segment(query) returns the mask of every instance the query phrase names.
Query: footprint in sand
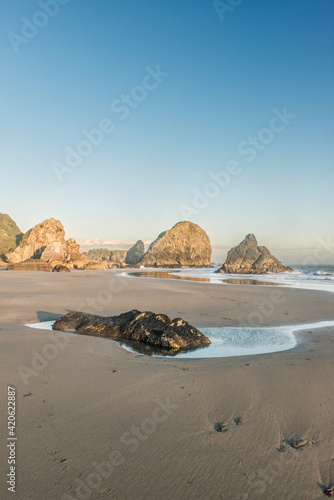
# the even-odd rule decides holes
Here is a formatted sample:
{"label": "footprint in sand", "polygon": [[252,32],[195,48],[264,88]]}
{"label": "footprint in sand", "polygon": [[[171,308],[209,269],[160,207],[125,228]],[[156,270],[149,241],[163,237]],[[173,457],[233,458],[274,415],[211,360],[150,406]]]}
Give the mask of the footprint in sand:
{"label": "footprint in sand", "polygon": [[231,422],[227,421],[217,422],[214,424],[214,430],[217,432],[225,433],[229,431],[230,430],[232,426],[239,426],[241,425],[243,421],[242,417],[238,416],[237,415]]}
{"label": "footprint in sand", "polygon": [[324,495],[330,497],[334,496],[334,492],[333,483],[332,483],[327,486],[318,482],[317,483],[318,487],[319,487]]}
{"label": "footprint in sand", "polygon": [[329,496],[327,497],[331,497],[334,496],[334,492],[333,488],[329,486],[330,487],[324,487],[323,490],[324,495]]}
{"label": "footprint in sand", "polygon": [[285,452],[289,447],[294,449],[298,451],[302,451],[303,450],[307,447],[316,444],[316,441],[308,441],[307,439],[303,438],[294,438],[292,439],[282,440],[280,445],[277,449],[277,451],[281,452]]}
{"label": "footprint in sand", "polygon": [[218,422],[214,424],[214,428],[216,432],[224,433],[228,432],[229,428],[225,422]]}

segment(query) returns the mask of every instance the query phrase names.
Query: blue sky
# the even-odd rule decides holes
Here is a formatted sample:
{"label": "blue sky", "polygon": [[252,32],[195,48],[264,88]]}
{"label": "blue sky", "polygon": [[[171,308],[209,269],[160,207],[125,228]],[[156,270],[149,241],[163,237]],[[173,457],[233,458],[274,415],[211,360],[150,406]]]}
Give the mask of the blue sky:
{"label": "blue sky", "polygon": [[[10,213],[23,231],[51,216],[62,220],[68,236],[83,240],[123,241],[152,240],[162,231],[185,219],[198,223],[207,231],[215,248],[214,258],[223,258],[227,248],[239,242],[248,232],[254,232],[260,242],[276,252],[279,257],[293,264],[312,254],[320,239],[334,239],[333,153],[332,143],[334,106],[333,32],[334,8],[332,0],[264,2],[245,0],[225,11],[223,0],[218,13],[211,1],[160,0],[134,1],[52,0],[41,2],[29,0],[1,0],[0,51],[2,66],[0,85],[1,115],[1,212]],[[110,133],[103,133],[101,144],[89,146],[89,155],[80,157],[80,164],[73,169],[66,161],[67,147],[75,151],[80,143],[88,140],[82,131],[95,129],[108,119]],[[231,176],[226,186],[211,186],[212,198],[206,196],[212,173],[225,172],[230,161],[238,162],[240,173]],[[270,127],[276,112],[284,114],[284,108],[290,117],[289,123],[275,122],[274,132]],[[128,95],[127,112],[114,111]],[[164,75],[156,80],[148,75],[155,71]],[[203,208],[198,209],[198,196],[204,196]],[[334,249],[325,261],[334,263]],[[255,138],[257,147],[248,146]],[[66,170],[59,174],[60,163]],[[247,146],[254,152],[246,154]]]}

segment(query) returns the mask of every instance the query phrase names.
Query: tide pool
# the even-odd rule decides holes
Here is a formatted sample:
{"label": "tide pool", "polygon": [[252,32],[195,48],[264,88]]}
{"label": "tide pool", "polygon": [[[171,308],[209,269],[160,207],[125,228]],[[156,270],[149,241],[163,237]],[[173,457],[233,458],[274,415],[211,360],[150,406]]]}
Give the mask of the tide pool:
{"label": "tide pool", "polygon": [[[312,330],[321,328],[334,327],[334,321],[326,321],[322,322],[298,325],[274,327],[221,327],[203,328],[199,329],[210,339],[211,345],[194,350],[177,353],[170,353],[166,350],[162,351],[156,348],[152,348],[147,344],[140,342],[129,342],[131,343],[120,342],[123,348],[129,351],[159,357],[187,358],[190,359],[244,356],[260,354],[280,352],[294,348],[297,344],[295,333],[306,330]],[[26,324],[28,327],[47,330],[52,330],[53,321],[47,321],[38,323]]]}

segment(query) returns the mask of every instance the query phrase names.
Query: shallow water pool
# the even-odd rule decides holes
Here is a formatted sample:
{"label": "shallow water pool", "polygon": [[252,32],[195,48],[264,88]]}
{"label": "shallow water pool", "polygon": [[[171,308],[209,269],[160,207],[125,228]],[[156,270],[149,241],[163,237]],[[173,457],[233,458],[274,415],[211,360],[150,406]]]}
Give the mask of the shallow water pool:
{"label": "shallow water pool", "polygon": [[[120,342],[123,348],[132,352],[158,357],[169,357],[194,359],[203,358],[228,357],[253,355],[260,354],[280,352],[294,348],[297,344],[295,333],[299,331],[330,327],[334,327],[334,321],[324,321],[324,322],[278,327],[225,327],[201,328],[201,331],[210,339],[211,345],[186,352],[174,353],[170,353],[170,351],[154,348],[142,342],[131,341],[127,342]],[[52,330],[53,321],[47,321],[38,323],[26,324],[28,327],[47,330]]]}

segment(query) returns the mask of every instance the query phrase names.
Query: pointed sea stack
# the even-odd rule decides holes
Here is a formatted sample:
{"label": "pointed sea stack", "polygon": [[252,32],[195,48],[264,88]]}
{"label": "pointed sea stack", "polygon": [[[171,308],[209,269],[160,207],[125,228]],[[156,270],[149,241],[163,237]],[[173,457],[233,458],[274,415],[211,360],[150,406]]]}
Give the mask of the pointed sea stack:
{"label": "pointed sea stack", "polygon": [[126,255],[125,262],[126,264],[131,265],[135,265],[139,263],[143,257],[145,253],[145,248],[144,244],[142,240],[138,240],[128,251]]}
{"label": "pointed sea stack", "polygon": [[228,253],[226,261],[222,267],[216,272],[231,274],[262,274],[271,273],[292,272],[293,268],[284,266],[278,259],[274,257],[266,247],[262,246],[258,246],[257,241],[254,234],[248,234],[244,240],[237,246],[232,248]]}

